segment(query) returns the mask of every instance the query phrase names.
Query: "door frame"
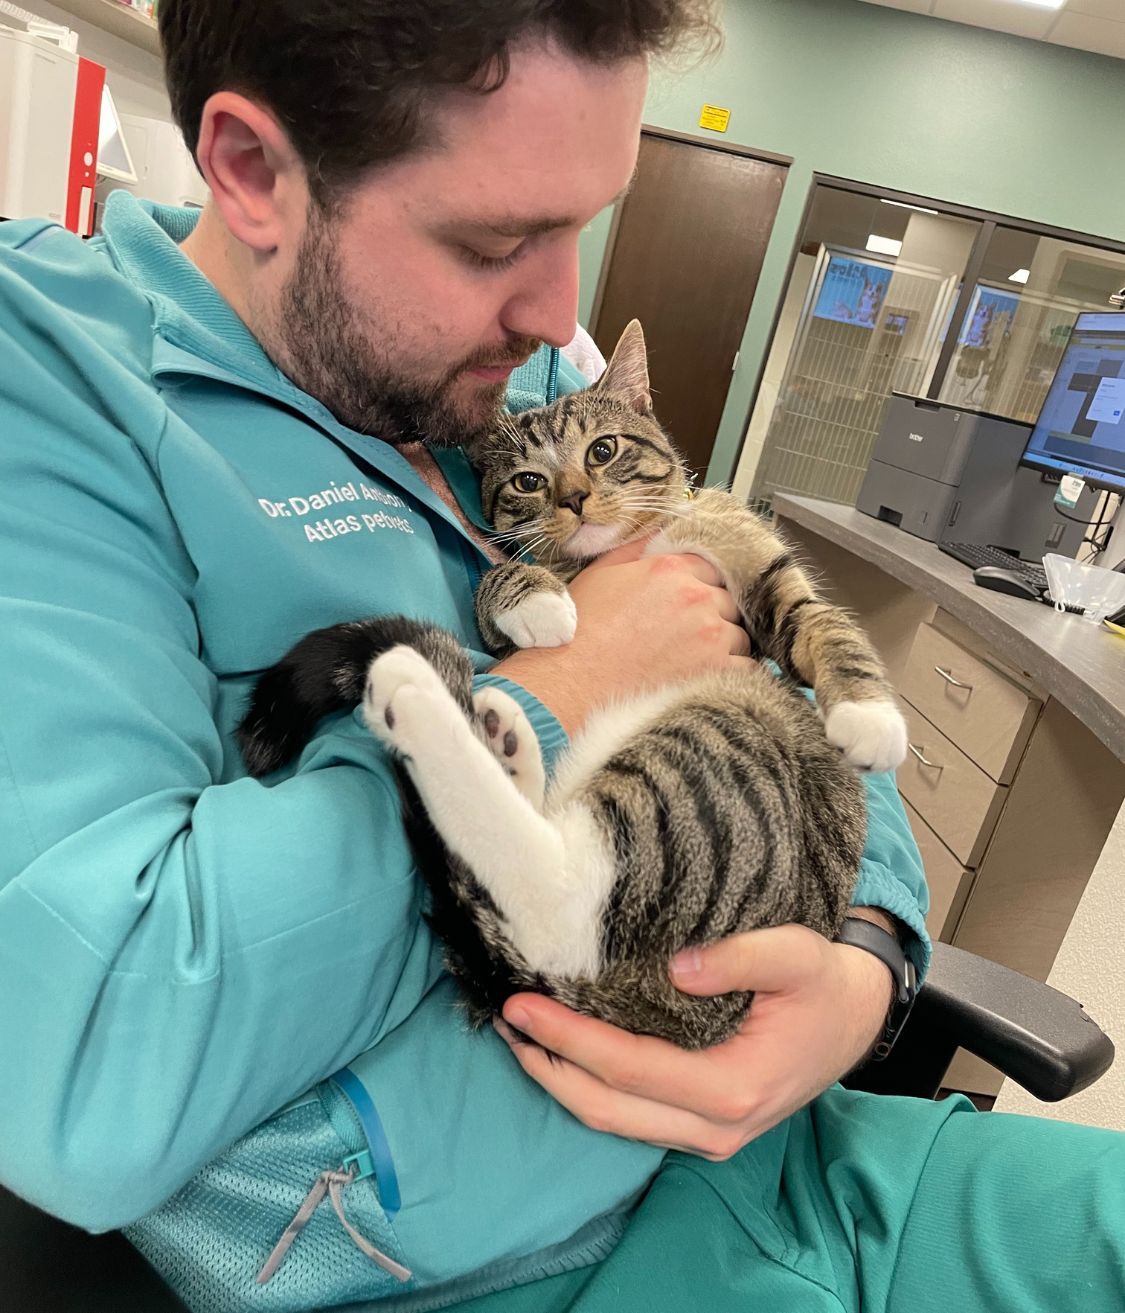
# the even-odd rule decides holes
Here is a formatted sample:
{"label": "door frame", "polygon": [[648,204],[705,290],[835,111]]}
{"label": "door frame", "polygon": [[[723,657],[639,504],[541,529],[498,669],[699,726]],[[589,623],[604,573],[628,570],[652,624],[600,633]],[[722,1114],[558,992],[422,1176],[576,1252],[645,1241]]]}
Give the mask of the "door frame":
{"label": "door frame", "polygon": [[878,198],[886,198],[912,205],[931,208],[940,207],[940,212],[953,217],[995,222],[997,226],[1019,230],[1035,235],[1066,241],[1125,254],[1125,241],[1061,227],[1044,222],[898,190],[871,183],[818,172],[813,172],[805,213],[802,217],[802,231],[811,209],[813,188],[818,185],[828,186]]}
{"label": "door frame", "polygon": [[[788,170],[795,163],[793,157],[735,143],[725,142],[642,123],[641,136],[655,137],[782,166]],[[615,205],[589,319],[591,336],[596,331],[609,274],[614,255],[627,193]]]}

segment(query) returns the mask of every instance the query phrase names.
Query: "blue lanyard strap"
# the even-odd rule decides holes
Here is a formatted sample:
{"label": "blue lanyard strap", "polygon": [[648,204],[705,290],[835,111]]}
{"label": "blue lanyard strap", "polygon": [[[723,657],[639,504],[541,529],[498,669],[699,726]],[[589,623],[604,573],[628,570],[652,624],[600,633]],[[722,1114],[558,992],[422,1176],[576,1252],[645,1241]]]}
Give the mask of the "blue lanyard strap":
{"label": "blue lanyard strap", "polygon": [[401,1209],[401,1196],[389,1143],[375,1106],[366,1087],[350,1068],[345,1067],[334,1074],[331,1079],[352,1104],[361,1122],[369,1147],[383,1209],[389,1220]]}

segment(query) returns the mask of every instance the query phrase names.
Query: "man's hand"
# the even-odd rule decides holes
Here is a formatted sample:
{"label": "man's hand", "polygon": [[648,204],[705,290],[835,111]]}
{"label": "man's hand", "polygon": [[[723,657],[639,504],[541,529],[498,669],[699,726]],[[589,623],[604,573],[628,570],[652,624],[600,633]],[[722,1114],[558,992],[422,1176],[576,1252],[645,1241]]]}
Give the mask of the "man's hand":
{"label": "man's hand", "polygon": [[646,542],[636,541],[614,550],[587,567],[572,582],[569,588],[577,609],[577,631],[572,642],[560,648],[520,650],[494,667],[492,672],[518,682],[553,711],[569,735],[576,731],[595,707],[714,669],[749,660],[750,643],[733,598],[722,585],[716,569],[698,556],[685,554],[641,558]]}
{"label": "man's hand", "polygon": [[755,997],[738,1034],[718,1047],[689,1053],[663,1040],[630,1034],[533,993],[514,996],[504,1007],[504,1019],[544,1047],[513,1042],[506,1026],[496,1024],[526,1072],[590,1128],[722,1161],[802,1107],[861,1062],[879,1036],[891,1002],[892,986],[889,970],[874,956],[854,947],[832,943],[806,927],[788,925],[739,935],[676,958],[671,979],[682,991],[703,996],[753,989]]}

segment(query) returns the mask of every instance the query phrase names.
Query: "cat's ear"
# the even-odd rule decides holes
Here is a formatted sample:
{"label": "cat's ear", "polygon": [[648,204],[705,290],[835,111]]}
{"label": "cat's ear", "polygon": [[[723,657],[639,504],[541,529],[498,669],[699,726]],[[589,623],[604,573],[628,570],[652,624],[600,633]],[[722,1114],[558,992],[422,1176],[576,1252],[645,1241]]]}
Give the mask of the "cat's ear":
{"label": "cat's ear", "polygon": [[618,342],[608,366],[596,385],[600,391],[611,393],[622,399],[633,409],[639,413],[648,415],[652,413],[652,408],[645,342],[640,322],[634,319],[625,328]]}

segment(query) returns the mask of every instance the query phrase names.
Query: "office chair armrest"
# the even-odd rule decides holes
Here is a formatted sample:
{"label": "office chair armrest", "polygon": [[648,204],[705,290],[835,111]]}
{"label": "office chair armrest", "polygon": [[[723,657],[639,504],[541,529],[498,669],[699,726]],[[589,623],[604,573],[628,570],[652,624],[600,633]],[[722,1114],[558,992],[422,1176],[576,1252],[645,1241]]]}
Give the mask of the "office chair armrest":
{"label": "office chair armrest", "polygon": [[949,1066],[959,1046],[965,1048],[1044,1101],[1057,1102],[1093,1084],[1113,1064],[1114,1045],[1076,1001],[1046,985],[986,959],[943,943],[935,943],[932,967],[910,1017],[888,1059],[866,1063],[843,1081],[847,1087],[876,1093],[931,1098],[938,1094]]}
{"label": "office chair armrest", "polygon": [[935,944],[932,968],[918,1000],[929,1025],[955,1037],[956,1043],[1006,1074],[1042,1101],[1058,1101],[1090,1086],[1108,1070],[1114,1059],[1114,1044],[1075,1000],[1049,986],[996,963],[947,944]]}

